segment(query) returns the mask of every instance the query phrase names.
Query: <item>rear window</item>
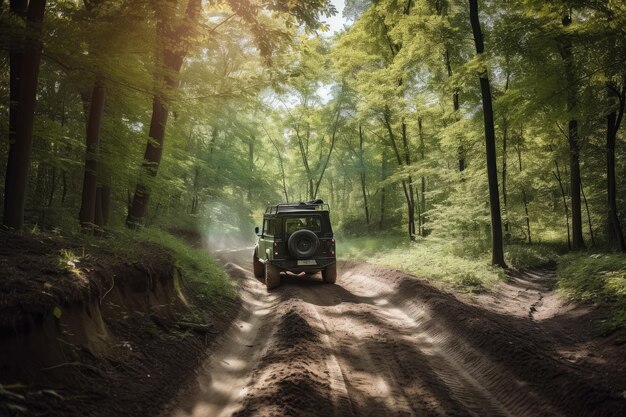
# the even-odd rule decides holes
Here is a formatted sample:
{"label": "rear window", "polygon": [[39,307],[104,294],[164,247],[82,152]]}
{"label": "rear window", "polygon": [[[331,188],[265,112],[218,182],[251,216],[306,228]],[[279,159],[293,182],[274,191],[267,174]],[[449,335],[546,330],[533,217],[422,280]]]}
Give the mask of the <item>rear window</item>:
{"label": "rear window", "polygon": [[299,217],[290,217],[285,219],[285,230],[287,234],[291,234],[299,230],[304,230],[302,229],[310,230],[314,232],[321,232],[321,218],[318,216],[303,216]]}

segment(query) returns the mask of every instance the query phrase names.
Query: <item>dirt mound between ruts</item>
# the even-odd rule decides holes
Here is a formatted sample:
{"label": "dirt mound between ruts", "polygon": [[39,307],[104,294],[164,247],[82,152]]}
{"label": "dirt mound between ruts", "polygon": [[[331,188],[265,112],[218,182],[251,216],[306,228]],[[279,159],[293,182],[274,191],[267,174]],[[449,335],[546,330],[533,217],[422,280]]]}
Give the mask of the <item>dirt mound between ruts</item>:
{"label": "dirt mound between ruts", "polygon": [[244,407],[233,416],[244,417],[260,415],[265,416],[312,416],[331,415],[333,407],[327,373],[324,368],[325,350],[320,348],[320,330],[315,328],[303,317],[308,315],[302,310],[303,306],[292,303],[286,303],[280,306],[279,319],[272,341],[252,376],[253,382],[252,394],[243,399]]}

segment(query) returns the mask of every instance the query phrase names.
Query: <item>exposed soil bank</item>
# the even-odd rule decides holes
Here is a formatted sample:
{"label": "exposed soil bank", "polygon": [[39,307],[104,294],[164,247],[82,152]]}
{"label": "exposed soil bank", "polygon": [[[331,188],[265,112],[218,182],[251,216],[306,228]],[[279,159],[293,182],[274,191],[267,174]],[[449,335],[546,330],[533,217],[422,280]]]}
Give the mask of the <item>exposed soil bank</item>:
{"label": "exposed soil bank", "polygon": [[[550,286],[541,284],[542,279],[550,280],[549,271],[525,278],[527,284],[515,282],[514,276],[508,286],[520,285],[520,295],[507,286],[489,295],[469,300],[435,289],[427,283],[403,272],[361,263],[342,263],[337,285],[322,284],[320,277],[297,278],[284,276],[282,286],[269,294],[251,272],[251,250],[224,252],[220,255],[232,277],[242,283],[244,308],[236,324],[217,344],[214,356],[199,369],[194,389],[180,395],[168,415],[177,417],[224,416],[529,416],[626,416],[625,386],[622,373],[626,356],[626,348],[614,335],[604,338],[590,332],[589,321],[597,320],[599,312],[568,307],[564,309],[541,306],[538,298],[550,299]],[[611,361],[595,368],[574,359],[560,348],[589,338],[611,344]],[[573,329],[569,334],[555,331],[559,323],[566,323]],[[536,285],[538,294],[529,294],[524,285]],[[578,327],[583,334],[575,340],[572,335]],[[507,289],[513,292],[508,300],[505,296]]]}
{"label": "exposed soil bank", "polygon": [[106,249],[106,239],[99,248],[85,248],[75,241],[53,236],[22,236],[0,230],[0,383],[4,387],[0,395],[0,416],[147,416],[157,414],[202,361],[215,334],[223,332],[230,324],[229,318],[238,307],[233,303],[224,303],[220,306],[203,305],[177,268],[171,256],[159,246],[141,244],[137,249],[136,260],[123,259]]}

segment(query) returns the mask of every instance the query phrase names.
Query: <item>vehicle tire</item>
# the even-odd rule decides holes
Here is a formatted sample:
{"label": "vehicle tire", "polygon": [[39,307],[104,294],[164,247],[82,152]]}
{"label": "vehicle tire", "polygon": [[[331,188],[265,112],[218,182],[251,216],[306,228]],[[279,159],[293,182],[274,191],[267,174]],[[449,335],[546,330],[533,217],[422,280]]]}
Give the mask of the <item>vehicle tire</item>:
{"label": "vehicle tire", "polygon": [[319,240],[316,234],[309,230],[304,229],[295,232],[288,238],[288,250],[291,256],[296,259],[307,258],[314,256],[317,251],[319,244]]}
{"label": "vehicle tire", "polygon": [[333,263],[322,270],[322,277],[324,282],[333,284],[336,282],[337,276],[337,270],[336,263]]}
{"label": "vehicle tire", "polygon": [[280,270],[268,261],[266,261],[264,267],[265,265],[265,282],[267,290],[270,290],[279,286],[281,282],[280,274]]}
{"label": "vehicle tire", "polygon": [[254,276],[258,278],[263,277],[265,270],[264,272],[264,267],[263,263],[261,263],[257,255],[257,248],[255,248],[253,256],[253,270]]}

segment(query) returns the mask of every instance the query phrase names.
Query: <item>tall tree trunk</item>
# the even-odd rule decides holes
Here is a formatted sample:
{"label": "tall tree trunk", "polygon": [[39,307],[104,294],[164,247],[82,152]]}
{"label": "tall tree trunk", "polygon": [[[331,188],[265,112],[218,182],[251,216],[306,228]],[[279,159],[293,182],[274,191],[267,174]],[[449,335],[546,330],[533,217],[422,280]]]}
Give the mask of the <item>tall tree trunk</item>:
{"label": "tall tree trunk", "polygon": [[[159,165],[161,160],[165,134],[165,127],[167,123],[168,111],[162,97],[155,97],[153,100],[153,108],[149,136],[152,140],[148,141],[144,155],[144,161],[142,165],[144,174],[154,178],[157,174]],[[137,183],[135,192],[129,210],[126,222],[129,227],[135,228],[143,223],[146,216],[151,192],[147,185],[140,179]]]}
{"label": "tall tree trunk", "polygon": [[[189,42],[188,38],[191,25],[195,25],[199,18],[201,6],[201,0],[189,0],[183,22],[172,23],[173,16],[167,16],[172,11],[166,9],[171,8],[175,10],[176,0],[169,0],[164,8],[157,7],[157,34],[160,39],[160,50],[158,55],[163,62],[160,62],[162,77],[166,90],[174,90],[178,85],[178,77],[185,57],[189,48]],[[153,107],[148,140],[142,166],[143,172],[150,177],[156,177],[162,156],[166,128],[168,116],[167,91],[159,91],[153,99]],[[151,191],[149,187],[139,178],[126,221],[128,227],[135,228],[143,223],[147,212]]]}
{"label": "tall tree trunk", "polygon": [[[528,239],[528,244],[532,244],[531,230],[528,206],[528,202],[526,192],[523,183],[521,187],[523,206],[524,204],[525,217]],[[519,168],[520,176],[523,170],[522,159],[521,146],[518,146],[517,149]]]}
{"label": "tall tree trunk", "polygon": [[[407,212],[408,218],[407,229],[410,239],[413,240],[414,236],[414,221],[414,207],[411,201],[411,196],[409,192],[410,181],[407,187],[407,180],[402,178],[401,183],[407,206]],[[402,168],[403,164],[402,157],[399,150],[395,135],[393,132],[388,108],[387,107],[383,113],[383,120],[388,133],[391,144],[399,167]]]}
{"label": "tall tree trunk", "polygon": [[[409,197],[409,228],[411,239],[413,239],[416,234],[415,221],[415,204],[414,189],[412,176],[409,172],[407,183],[408,183]],[[404,153],[406,166],[410,169],[411,165],[410,151],[408,143],[408,138],[406,128],[406,123],[402,122],[402,136]]]}
{"label": "tall tree trunk", "polygon": [[366,171],[364,161],[364,138],[361,124],[359,124],[359,151],[360,173],[361,189],[363,198],[366,223],[368,226],[370,223],[370,216],[369,209],[367,192],[366,187]]}
{"label": "tall tree trunk", "polygon": [[591,246],[594,247],[595,245],[595,239],[593,230],[591,217],[588,202],[584,191],[584,187],[581,181],[581,192],[586,211],[591,242]]}
{"label": "tall tree trunk", "polygon": [[566,199],[566,192],[563,183],[558,163],[555,159],[554,162],[556,169],[556,173],[553,174],[557,180],[560,189],[563,202],[564,210],[566,218],[567,235],[568,247],[571,251],[572,247],[570,229],[569,212]]}
{"label": "tall tree trunk", "polygon": [[[276,151],[278,157],[280,170],[281,170],[281,177],[283,190],[285,197],[285,202],[289,202],[289,200],[286,183],[286,177],[283,158],[282,156],[283,152],[278,146],[264,126],[262,126],[268,138],[272,144]],[[333,195],[332,184],[331,180],[331,199]]]}
{"label": "tall tree trunk", "polygon": [[[485,137],[487,168],[487,173],[489,188],[489,192],[491,219],[492,264],[497,265],[503,268],[507,267],[504,257],[501,214],[498,182],[497,175],[497,162],[494,120],[490,84],[487,71],[483,70],[479,75],[482,99],[484,118]],[[480,25],[477,0],[469,0],[470,20],[472,28],[476,50],[479,56],[484,53],[484,47],[483,36]]]}
{"label": "tall tree trunk", "polygon": [[[509,130],[508,119],[505,114],[502,119],[503,127],[503,136],[502,159],[502,183],[503,205],[504,224],[505,240],[508,241],[511,237],[508,213],[508,205],[507,182],[508,167],[507,164],[507,150]],[[504,90],[505,94],[508,91],[510,82],[510,75],[507,71]]]}
{"label": "tall tree trunk", "polygon": [[[199,177],[199,167],[197,164],[194,169],[193,190],[191,213],[193,215],[197,214],[198,205],[198,201]],[[250,192],[250,190],[248,196],[249,202],[251,198]]]}
{"label": "tall tree trunk", "polygon": [[[425,227],[426,219],[426,199],[425,195],[426,191],[426,178],[423,174],[421,177],[420,210],[420,222],[420,228],[419,232],[420,236],[426,236],[427,234]],[[422,164],[425,160],[425,145],[424,138],[422,121],[421,117],[418,117],[418,126],[420,142],[420,153]]]}
{"label": "tall tree trunk", "polygon": [[582,230],[582,215],[581,192],[581,182],[579,156],[578,129],[576,120],[570,120],[569,125],[569,138],[570,160],[570,186],[571,200],[572,222],[572,249],[577,250],[584,249],[585,245]]}
{"label": "tall tree trunk", "polygon": [[[20,83],[22,67],[24,40],[24,36],[12,36],[10,40],[9,65],[10,89],[9,120],[9,142],[12,146],[16,141],[17,118],[19,110],[20,88]],[[10,12],[20,19],[26,19],[28,4],[28,0],[10,0]]]}
{"label": "tall tree trunk", "polygon": [[79,214],[79,219],[81,226],[84,230],[90,230],[96,222],[95,220],[97,203],[97,160],[98,156],[105,99],[105,88],[101,82],[96,81],[93,88],[91,96],[87,126],[86,137],[86,151],[84,171],[84,177],[81,202],[81,206]]}
{"label": "tall tree trunk", "polygon": [[[455,121],[459,121],[459,110],[460,108],[459,93],[458,89],[455,89],[452,96],[453,103],[454,117]],[[465,152],[464,148],[461,143],[458,147],[458,161],[459,171],[462,172],[465,170],[466,165],[465,156]],[[451,78],[453,74],[451,62],[450,58],[449,47],[446,46],[444,57],[448,78]],[[447,2],[441,2],[446,4],[438,4],[436,8],[438,16],[443,16],[447,14],[447,6]]]}
{"label": "tall tree trunk", "polygon": [[338,101],[337,106],[337,110],[331,138],[330,148],[328,152],[327,156],[321,168],[320,174],[315,185],[315,188],[312,196],[312,200],[316,198],[318,192],[329,162],[333,152],[336,141],[336,136],[338,128],[339,119],[341,108],[341,101]]}
{"label": "tall tree trunk", "polygon": [[[385,220],[385,216],[386,190],[384,184],[380,190],[380,208],[379,227],[380,231],[384,229]],[[385,181],[387,177],[387,160],[386,149],[383,144],[383,148],[381,158],[381,182]]]}
{"label": "tall tree trunk", "polygon": [[[578,121],[573,117],[573,113],[576,109],[577,105],[576,80],[571,40],[568,38],[561,43],[561,56],[565,65],[566,79],[568,84],[567,99],[567,108],[570,118],[568,125],[568,139],[569,151],[571,207],[572,227],[572,250],[582,250],[585,246],[582,229],[582,213],[580,175]],[[572,22],[571,16],[568,14],[561,19],[564,27],[569,26]]]}
{"label": "tall tree trunk", "polygon": [[67,174],[65,170],[63,170],[62,173],[62,190],[61,203],[62,207],[64,205],[67,194]]}
{"label": "tall tree trunk", "polygon": [[51,183],[51,187],[49,196],[48,201],[48,207],[52,207],[54,196],[56,189],[56,185],[57,179],[56,181],[57,174],[56,176],[57,172],[56,167],[52,167],[52,171],[51,169],[52,174]]}
{"label": "tall tree trunk", "polygon": [[507,181],[507,152],[508,130],[508,123],[505,117],[504,122],[503,133],[503,150],[502,163],[502,185],[503,201],[504,223],[505,239],[509,240],[510,236],[510,230],[508,218],[508,208]]}
{"label": "tall tree trunk", "polygon": [[253,176],[254,172],[254,152],[255,138],[253,135],[248,142],[248,155],[249,175],[251,176],[248,185],[247,196],[248,202],[252,202],[252,190],[254,186],[254,180]]}
{"label": "tall tree trunk", "polygon": [[41,37],[46,0],[30,0],[27,12],[26,36],[24,44],[24,53],[22,58],[19,85],[19,99],[18,112],[15,122],[15,142],[10,145],[5,182],[4,219],[3,224],[19,231],[23,226],[26,191],[32,149],[34,116],[42,44]]}
{"label": "tall tree trunk", "polygon": [[619,98],[619,109],[611,111],[607,116],[607,132],[606,137],[607,159],[607,183],[608,211],[609,225],[610,233],[614,234],[614,239],[619,251],[626,252],[626,244],[618,213],[616,197],[616,169],[615,156],[616,138],[624,113],[626,101],[626,86],[624,86],[620,94],[617,94]]}
{"label": "tall tree trunk", "polygon": [[525,220],[527,229],[528,241],[528,245],[532,244],[531,229],[530,224],[530,220],[528,207],[528,203],[526,193],[524,188],[522,186],[522,197],[524,206],[525,214]]}
{"label": "tall tree trunk", "polygon": [[[313,183],[312,172],[308,160],[308,135],[311,133],[307,131],[307,135],[306,140],[302,137],[299,128],[294,127],[299,147],[300,153],[307,178],[307,194],[309,199],[313,199]],[[299,199],[302,200],[302,198]]]}

